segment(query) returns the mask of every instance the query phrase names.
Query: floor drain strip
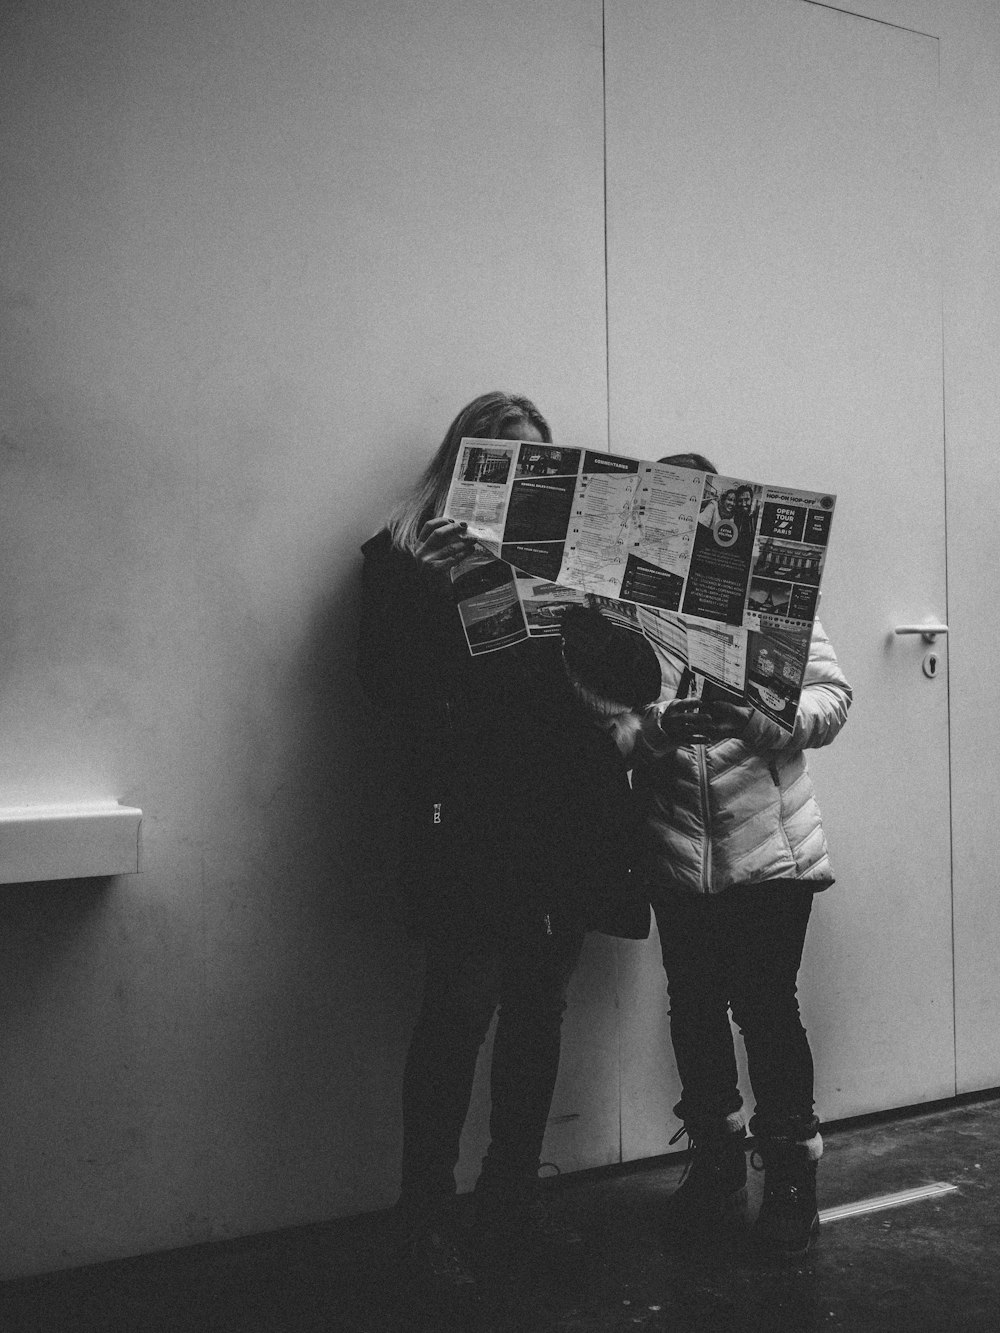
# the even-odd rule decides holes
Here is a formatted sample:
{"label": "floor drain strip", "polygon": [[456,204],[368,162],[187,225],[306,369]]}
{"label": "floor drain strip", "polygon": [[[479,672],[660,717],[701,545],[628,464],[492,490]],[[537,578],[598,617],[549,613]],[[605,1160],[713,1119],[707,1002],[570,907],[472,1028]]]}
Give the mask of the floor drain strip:
{"label": "floor drain strip", "polygon": [[927,1185],[820,1210],[820,1222],[825,1223],[868,1214],[946,1195],[958,1191],[958,1185],[941,1182],[934,1182]]}

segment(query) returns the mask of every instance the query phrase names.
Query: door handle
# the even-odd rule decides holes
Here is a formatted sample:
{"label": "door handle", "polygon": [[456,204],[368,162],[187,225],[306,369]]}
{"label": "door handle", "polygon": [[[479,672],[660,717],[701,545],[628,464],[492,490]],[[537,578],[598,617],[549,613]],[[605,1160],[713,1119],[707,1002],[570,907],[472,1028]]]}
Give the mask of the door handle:
{"label": "door handle", "polygon": [[926,643],[933,643],[938,635],[946,635],[949,627],[945,624],[924,624],[922,625],[899,625],[895,627],[894,633],[899,636],[904,635],[914,635],[919,634]]}

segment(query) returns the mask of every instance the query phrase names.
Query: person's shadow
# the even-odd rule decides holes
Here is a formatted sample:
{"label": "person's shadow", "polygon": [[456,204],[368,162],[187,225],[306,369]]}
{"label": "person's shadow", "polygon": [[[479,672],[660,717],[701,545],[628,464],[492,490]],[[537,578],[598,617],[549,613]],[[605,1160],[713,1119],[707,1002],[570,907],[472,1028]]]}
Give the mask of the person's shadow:
{"label": "person's shadow", "polygon": [[[276,1057],[260,1066],[260,1127],[276,1181],[295,1201],[304,1187],[315,1194],[311,1208],[329,1207],[331,1216],[390,1207],[398,1184],[400,1086],[406,1050],[420,995],[422,956],[418,945],[406,935],[404,906],[394,884],[398,844],[396,777],[388,728],[366,701],[355,672],[361,561],[357,543],[332,560],[326,591],[316,599],[306,630],[284,659],[277,691],[282,725],[267,808],[260,812],[267,826],[251,873],[264,888],[269,933],[260,942],[260,964],[278,995],[261,1040]],[[290,1122],[300,1127],[293,1138],[275,1130]]]}

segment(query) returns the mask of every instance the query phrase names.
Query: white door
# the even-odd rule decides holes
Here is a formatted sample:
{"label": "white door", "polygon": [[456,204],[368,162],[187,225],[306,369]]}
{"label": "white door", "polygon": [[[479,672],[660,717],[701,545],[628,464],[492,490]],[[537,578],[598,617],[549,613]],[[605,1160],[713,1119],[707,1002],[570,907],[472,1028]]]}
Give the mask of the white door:
{"label": "white door", "polygon": [[[797,0],[617,0],[607,6],[607,207],[610,442],[619,452],[649,456],[696,449],[737,475],[836,492],[838,501],[821,614],[857,696],[848,724],[835,746],[811,759],[839,882],[817,900],[803,968],[803,1010],[816,1055],[818,1113],[828,1120],[955,1093],[948,784],[947,640],[938,640],[939,673],[932,680],[920,669],[928,646],[917,636],[895,637],[895,625],[945,619],[941,302],[936,206],[937,43],[931,38]],[[645,947],[621,946],[622,1064],[622,1154],[627,1159],[662,1152],[676,1124],[668,1111],[679,1094],[670,1050],[664,985],[655,940]]]}

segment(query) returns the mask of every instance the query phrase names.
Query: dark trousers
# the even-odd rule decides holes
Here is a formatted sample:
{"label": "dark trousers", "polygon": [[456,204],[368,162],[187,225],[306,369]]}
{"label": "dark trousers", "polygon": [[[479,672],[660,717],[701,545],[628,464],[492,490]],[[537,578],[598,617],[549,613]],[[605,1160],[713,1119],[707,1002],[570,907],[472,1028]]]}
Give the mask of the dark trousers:
{"label": "dark trousers", "polygon": [[484,1178],[535,1179],[559,1063],[561,1028],[568,984],[582,949],[584,932],[576,927],[561,928],[538,913],[497,940],[487,931],[451,922],[431,929],[426,942],[426,970],[422,1006],[411,1041],[404,1073],[401,1207],[419,1215],[432,1211],[453,1198],[460,1137],[469,1106],[478,1054],[499,1005],[491,1067],[490,1145],[483,1164]]}
{"label": "dark trousers", "polygon": [[809,889],[790,881],[772,881],[739,887],[714,895],[697,895],[674,890],[659,892],[654,903],[668,985],[672,1043],[682,1087],[682,1099],[674,1109],[693,1135],[710,1133],[720,1120],[742,1107],[730,1014],[743,1035],[755,1104],[750,1130],[759,1137],[804,1140],[815,1134],[813,1061],[797,1000],[797,979],[813,897]]}

